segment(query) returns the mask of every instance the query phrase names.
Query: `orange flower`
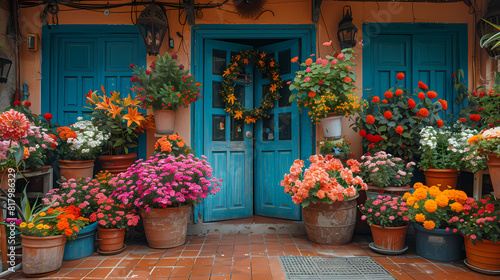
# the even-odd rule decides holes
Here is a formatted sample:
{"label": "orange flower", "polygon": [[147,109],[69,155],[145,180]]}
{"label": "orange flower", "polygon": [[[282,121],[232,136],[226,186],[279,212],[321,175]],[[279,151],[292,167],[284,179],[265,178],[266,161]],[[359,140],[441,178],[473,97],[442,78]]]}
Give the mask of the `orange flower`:
{"label": "orange flower", "polygon": [[425,108],[421,108],[419,111],[419,115],[423,117],[427,117],[429,115],[429,111]]}
{"label": "orange flower", "polygon": [[410,98],[407,103],[409,108],[412,109],[416,106],[416,104],[414,100]]}
{"label": "orange flower", "polygon": [[434,91],[428,91],[427,93],[427,97],[431,99],[433,99],[437,97],[438,96],[436,92]]}
{"label": "orange flower", "polygon": [[447,101],[442,99],[438,99],[438,103],[439,101],[441,105],[443,110],[447,110],[448,106],[448,105]]}
{"label": "orange flower", "polygon": [[168,139],[172,141],[174,141],[178,139],[178,138],[177,134],[172,134],[168,136]]}
{"label": "orange flower", "polygon": [[291,59],[292,64],[293,63],[297,62],[298,60],[298,56]]}
{"label": "orange flower", "polygon": [[375,121],[375,119],[373,115],[367,115],[366,119],[367,123],[373,124]]}
{"label": "orange flower", "polygon": [[423,92],[419,92],[418,94],[418,98],[421,99],[425,99],[425,94]]}
{"label": "orange flower", "polygon": [[72,228],[74,230],[72,231],[79,232],[79,228],[75,226]]}
{"label": "orange flower", "polygon": [[64,233],[65,231],[65,235],[69,236],[73,234],[73,230],[69,229],[65,229]]}
{"label": "orange flower", "polygon": [[349,83],[353,80],[349,77],[345,77],[344,80],[345,83]]}
{"label": "orange flower", "polygon": [[312,98],[316,96],[316,92],[311,90],[308,94],[309,97]]}
{"label": "orange flower", "polygon": [[381,99],[377,96],[374,96],[372,100],[373,103],[378,103],[380,100]]}
{"label": "orange flower", "polygon": [[382,102],[386,104],[388,103],[388,100],[387,99],[383,99]]}
{"label": "orange flower", "polygon": [[396,97],[397,96],[401,96],[399,95],[403,94],[403,90],[399,89],[398,88],[395,92]]}
{"label": "orange flower", "polygon": [[426,90],[428,90],[428,86],[424,83],[420,81],[418,83],[418,87],[425,91]]}
{"label": "orange flower", "polygon": [[459,122],[463,122],[462,123],[467,121],[465,117],[464,119],[463,117],[459,119]]}
{"label": "orange flower", "polygon": [[387,119],[391,119],[392,117],[392,113],[389,111],[387,111],[384,113],[384,117]]}
{"label": "orange flower", "polygon": [[305,64],[308,66],[314,61],[310,58],[309,58],[305,60]]}
{"label": "orange flower", "polygon": [[437,127],[439,128],[443,126],[444,124],[443,120],[439,119],[437,122]]}
{"label": "orange flower", "polygon": [[396,133],[401,134],[403,133],[404,129],[400,126],[399,125],[396,129]]}
{"label": "orange flower", "polygon": [[61,221],[59,222],[58,222],[56,226],[57,226],[57,227],[61,232],[64,228],[65,229],[69,228],[69,223],[65,221]]}
{"label": "orange flower", "polygon": [[393,93],[390,91],[386,91],[384,94],[385,97],[389,99],[391,99],[393,97]]}
{"label": "orange flower", "polygon": [[405,79],[403,78],[405,77],[404,73],[398,73],[396,78],[399,80]]}
{"label": "orange flower", "polygon": [[12,109],[4,112],[0,116],[0,130],[4,139],[2,140],[7,140],[12,139],[17,141],[27,136],[28,131],[30,127],[30,123],[25,115]]}
{"label": "orange flower", "polygon": [[481,116],[478,114],[471,114],[469,117],[470,120],[475,122],[479,122],[477,121],[481,120]]}

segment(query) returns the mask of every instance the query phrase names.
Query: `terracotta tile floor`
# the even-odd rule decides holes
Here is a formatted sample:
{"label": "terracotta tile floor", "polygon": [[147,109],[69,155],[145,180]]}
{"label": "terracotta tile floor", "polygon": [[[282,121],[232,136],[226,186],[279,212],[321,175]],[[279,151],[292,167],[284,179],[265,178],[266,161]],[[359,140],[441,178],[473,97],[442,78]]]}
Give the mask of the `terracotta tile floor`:
{"label": "terracotta tile floor", "polygon": [[[278,256],[287,255],[318,256],[332,257],[361,256],[371,256],[398,279],[465,279],[469,280],[478,279],[500,279],[496,277],[476,273],[466,268],[462,262],[455,262],[451,263],[431,261],[418,257],[412,247],[403,255],[395,256],[387,256],[378,254],[369,249],[370,236],[355,236],[354,241],[348,245],[338,246],[328,246],[312,243],[304,236],[293,236],[285,234],[252,234],[248,235],[220,235],[188,236],[188,240],[185,245],[172,249],[150,249],[145,242],[128,244],[126,250],[118,255],[108,256],[103,256],[96,253],[84,259],[64,262],[60,272],[42,279],[170,279],[177,280],[186,279],[239,280],[252,279],[265,280],[270,279],[277,280],[286,279],[280,266]],[[26,279],[22,273],[10,274],[9,279]],[[412,245],[411,238],[408,243]]]}

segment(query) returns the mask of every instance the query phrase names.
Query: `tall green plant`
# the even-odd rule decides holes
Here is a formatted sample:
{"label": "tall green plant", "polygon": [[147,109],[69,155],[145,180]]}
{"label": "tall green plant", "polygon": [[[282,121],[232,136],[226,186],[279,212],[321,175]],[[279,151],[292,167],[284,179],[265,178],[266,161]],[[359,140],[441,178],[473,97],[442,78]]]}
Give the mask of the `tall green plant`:
{"label": "tall green plant", "polygon": [[500,46],[500,26],[483,19],[486,22],[491,25],[495,28],[499,30],[499,32],[495,33],[490,33],[483,35],[483,36],[480,41],[480,45],[482,48],[487,47],[491,49],[489,50],[494,50]]}

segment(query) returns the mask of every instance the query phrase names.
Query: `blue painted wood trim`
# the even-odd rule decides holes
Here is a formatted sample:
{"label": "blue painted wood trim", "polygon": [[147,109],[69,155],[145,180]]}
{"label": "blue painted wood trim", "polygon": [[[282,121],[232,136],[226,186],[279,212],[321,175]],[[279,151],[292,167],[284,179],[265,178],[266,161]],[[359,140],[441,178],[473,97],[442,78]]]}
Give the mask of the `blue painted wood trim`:
{"label": "blue painted wood trim", "polygon": [[[271,38],[290,39],[297,38],[301,39],[301,60],[311,54],[316,52],[316,29],[315,25],[257,25],[255,24],[249,25],[201,24],[192,27],[191,38],[191,72],[198,77],[203,77],[203,48],[205,39],[234,39]],[[196,156],[201,156],[204,150],[203,141],[203,123],[195,120],[202,120],[204,110],[202,100],[192,103],[191,112],[191,126],[192,124],[191,144],[195,151]],[[315,142],[315,128],[306,112],[302,112],[301,117],[301,130],[300,137],[301,141],[300,150],[300,158],[304,160],[309,158],[314,152]],[[198,216],[203,210],[201,202],[194,210],[194,223],[198,221]]]}

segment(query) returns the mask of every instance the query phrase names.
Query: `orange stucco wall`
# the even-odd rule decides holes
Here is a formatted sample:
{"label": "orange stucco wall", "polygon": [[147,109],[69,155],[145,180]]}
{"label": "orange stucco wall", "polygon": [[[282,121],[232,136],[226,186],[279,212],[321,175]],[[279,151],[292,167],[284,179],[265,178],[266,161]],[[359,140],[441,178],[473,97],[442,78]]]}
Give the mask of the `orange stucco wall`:
{"label": "orange stucco wall", "polygon": [[[484,77],[486,67],[491,67],[491,62],[487,62],[486,55],[475,47],[477,38],[474,33],[475,19],[469,12],[468,8],[463,2],[438,4],[426,3],[410,3],[388,2],[380,3],[324,1],[321,8],[323,17],[316,25],[317,29],[317,40],[318,56],[325,56],[329,50],[321,44],[331,39],[338,50],[338,44],[336,37],[338,23],[342,17],[342,9],[344,5],[350,4],[353,12],[354,24],[361,29],[362,22],[428,22],[451,23],[468,23],[468,50],[469,72],[474,75],[469,75],[470,84],[478,84],[480,75]],[[290,1],[268,0],[264,8],[273,11],[274,15],[269,12],[263,13],[257,20],[240,18],[237,14],[231,12],[235,10],[230,1],[220,9],[207,9],[203,10],[202,18],[196,18],[196,24],[311,24],[311,0]],[[62,6],[59,15],[59,24],[131,24],[130,13],[116,13],[130,11],[130,8],[112,9],[110,16],[105,16],[102,12],[80,11],[68,11]],[[34,72],[40,71],[40,51],[33,53],[26,51],[26,45],[21,43],[21,83],[30,80],[28,84],[34,112],[39,113],[45,113],[40,111],[40,92],[41,80],[32,79]],[[170,34],[175,41],[175,49],[180,57],[180,62],[189,67],[191,58],[191,29],[189,25],[183,26],[178,22],[178,10],[168,10],[167,14],[171,30]],[[39,8],[22,9],[20,22],[22,34],[33,33],[41,36],[41,22],[39,16]],[[189,142],[191,138],[189,108],[179,110],[176,120],[176,131]],[[353,144],[353,150],[358,156],[361,152],[360,137],[348,128],[349,124],[344,122],[343,131]],[[363,89],[362,64],[362,50],[358,46],[357,50],[359,57],[354,61],[359,65],[353,69],[358,73],[358,87]],[[152,152],[152,144],[155,140],[152,131],[148,136],[148,151]],[[174,50],[167,49],[168,42],[164,41],[162,52]],[[319,139],[322,135],[320,127],[316,132]],[[183,40],[177,36],[176,31],[183,35]],[[195,3],[207,3],[207,0],[197,1]],[[148,62],[152,61],[154,57],[148,57]],[[358,40],[362,39],[360,29]],[[478,75],[477,69],[481,69],[482,73]],[[184,13],[180,20],[184,22]]]}

